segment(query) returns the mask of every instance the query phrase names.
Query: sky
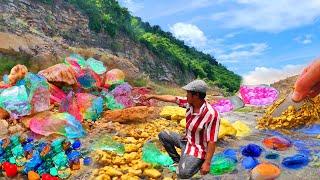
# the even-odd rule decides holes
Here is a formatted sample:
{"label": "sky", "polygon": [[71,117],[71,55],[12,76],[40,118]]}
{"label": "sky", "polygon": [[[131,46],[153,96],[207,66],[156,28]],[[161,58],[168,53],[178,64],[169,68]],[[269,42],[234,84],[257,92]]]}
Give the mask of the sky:
{"label": "sky", "polygon": [[262,84],[269,84],[285,78],[298,74],[309,64],[316,58],[320,56],[320,32],[320,0],[309,0],[307,1],[299,0],[190,0],[119,0],[120,5],[129,9],[132,15],[141,17],[143,21],[147,21],[152,25],[158,25],[165,31],[169,31],[177,38],[184,41],[187,45],[192,46],[199,50],[212,55],[217,61],[236,73],[243,77],[243,84],[253,85]]}

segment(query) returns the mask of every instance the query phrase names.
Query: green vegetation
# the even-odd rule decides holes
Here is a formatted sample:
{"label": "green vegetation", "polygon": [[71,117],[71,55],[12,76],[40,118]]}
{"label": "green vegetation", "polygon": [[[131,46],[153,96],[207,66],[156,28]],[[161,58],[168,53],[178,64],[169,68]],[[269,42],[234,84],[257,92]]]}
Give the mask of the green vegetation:
{"label": "green vegetation", "polygon": [[18,64],[23,64],[27,66],[28,68],[30,64],[30,63],[28,59],[27,58],[19,57],[12,58],[8,56],[4,56],[0,54],[0,75],[9,74],[11,69],[13,69],[11,68]]}
{"label": "green vegetation", "polygon": [[[169,32],[165,32],[158,26],[151,26],[148,22],[144,22],[138,17],[133,17],[126,8],[122,8],[116,0],[66,0],[79,9],[89,17],[89,28],[94,31],[99,32],[107,32],[110,36],[115,38],[118,33],[126,34],[129,37],[134,41],[144,44],[149,49],[162,59],[169,61],[180,67],[183,72],[188,72],[190,71],[194,73],[196,77],[204,79],[212,85],[216,85],[228,92],[236,92],[239,88],[241,80],[240,76],[227,69],[216,61],[216,59],[210,55],[201,52],[192,47],[185,45],[184,42],[177,39]],[[51,0],[37,0],[49,4],[53,1]],[[119,49],[118,45],[112,48],[118,50]]]}
{"label": "green vegetation", "polygon": [[142,77],[139,77],[133,80],[132,84],[136,87],[143,87],[147,86],[147,85],[149,81],[150,80],[146,77],[144,76],[140,76]]}

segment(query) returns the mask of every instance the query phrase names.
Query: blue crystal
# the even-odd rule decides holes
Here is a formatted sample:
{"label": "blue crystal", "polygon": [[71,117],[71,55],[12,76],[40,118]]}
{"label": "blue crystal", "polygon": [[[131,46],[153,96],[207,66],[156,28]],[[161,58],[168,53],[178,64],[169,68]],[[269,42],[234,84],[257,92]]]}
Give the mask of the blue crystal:
{"label": "blue crystal", "polygon": [[90,157],[85,157],[83,161],[84,165],[88,166],[89,165],[92,163],[92,158]]}
{"label": "blue crystal", "polygon": [[79,149],[81,146],[81,142],[79,140],[75,140],[73,144],[72,145],[73,149]]}

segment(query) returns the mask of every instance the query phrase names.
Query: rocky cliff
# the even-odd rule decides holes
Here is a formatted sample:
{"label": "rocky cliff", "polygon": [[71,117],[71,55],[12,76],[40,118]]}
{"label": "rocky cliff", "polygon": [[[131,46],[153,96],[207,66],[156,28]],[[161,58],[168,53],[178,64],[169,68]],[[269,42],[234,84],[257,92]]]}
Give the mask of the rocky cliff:
{"label": "rocky cliff", "polygon": [[1,0],[0,11],[0,63],[3,65],[1,74],[5,73],[12,66],[17,63],[24,63],[33,71],[37,71],[62,61],[64,57],[73,52],[76,52],[87,57],[92,56],[105,62],[109,68],[119,68],[126,71],[128,79],[138,78],[143,74],[148,75],[152,80],[179,84],[187,82],[194,78],[193,72],[183,72],[180,67],[158,57],[141,44],[131,40],[123,34],[120,33],[111,38],[107,33],[96,33],[90,30],[88,26],[89,19],[82,13],[71,5],[60,0],[55,0],[52,5],[45,4],[32,0]]}
{"label": "rocky cliff", "polygon": [[280,92],[280,96],[284,96],[288,94],[293,90],[294,86],[295,83],[298,78],[298,75],[290,77],[289,77],[285,79],[279,81],[272,84],[270,85],[275,88]]}

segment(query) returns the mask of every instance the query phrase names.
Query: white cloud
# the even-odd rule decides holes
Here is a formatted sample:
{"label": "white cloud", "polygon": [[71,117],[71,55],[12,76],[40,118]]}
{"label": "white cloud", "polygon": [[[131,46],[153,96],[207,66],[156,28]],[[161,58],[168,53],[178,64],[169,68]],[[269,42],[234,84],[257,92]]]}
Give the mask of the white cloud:
{"label": "white cloud", "polygon": [[206,53],[211,54],[221,63],[236,63],[242,60],[250,60],[250,58],[254,58],[259,56],[263,54],[269,47],[266,43],[252,43],[232,45],[227,44],[228,39],[230,39],[234,37],[241,32],[233,32],[225,35],[221,38],[207,38],[203,32],[195,25],[186,23],[179,22],[170,27],[169,26],[170,30],[175,37],[186,42],[186,44],[193,46],[202,51]]}
{"label": "white cloud", "polygon": [[186,42],[187,44],[198,48],[203,47],[206,45],[207,41],[207,39],[203,32],[195,25],[191,24],[183,23],[180,22],[175,24],[171,27],[170,26],[170,30],[175,37]]}
{"label": "white cloud", "polygon": [[236,45],[231,47],[229,51],[217,54],[216,55],[217,60],[224,63],[226,62],[233,63],[238,62],[242,60],[246,60],[252,58],[262,55],[268,48],[268,45],[265,43],[250,43],[248,44],[242,44]]}
{"label": "white cloud", "polygon": [[121,0],[120,3],[122,3],[123,6],[127,7],[129,11],[134,13],[142,9],[143,9],[143,5],[140,3],[134,2],[134,0]]}
{"label": "white cloud", "polygon": [[310,34],[308,34],[303,36],[299,36],[295,38],[294,39],[294,40],[302,44],[308,44],[312,43],[313,36]]}
{"label": "white cloud", "polygon": [[223,11],[213,14],[211,18],[216,21],[223,26],[230,28],[247,28],[254,29],[260,31],[275,32],[279,32],[284,30],[314,23],[320,16],[320,0],[309,0],[307,1],[297,0],[237,0],[235,2],[237,8],[228,8],[227,10]]}
{"label": "white cloud", "polygon": [[301,73],[305,65],[289,65],[285,66],[281,69],[270,68],[264,67],[256,67],[254,71],[252,71],[247,74],[243,76],[243,84],[250,85],[269,84],[271,84],[285,78],[293,76]]}

